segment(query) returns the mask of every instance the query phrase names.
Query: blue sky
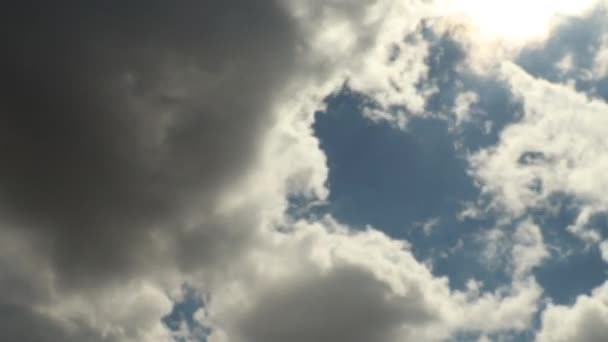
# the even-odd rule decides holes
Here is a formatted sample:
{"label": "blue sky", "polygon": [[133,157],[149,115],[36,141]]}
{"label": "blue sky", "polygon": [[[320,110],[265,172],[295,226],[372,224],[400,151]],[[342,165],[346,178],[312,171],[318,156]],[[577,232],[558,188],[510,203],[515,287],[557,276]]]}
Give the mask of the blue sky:
{"label": "blue sky", "polygon": [[[467,173],[466,157],[454,148],[454,140],[461,138],[472,142],[464,148],[477,149],[492,138],[481,139],[469,136],[459,137],[449,132],[445,121],[434,119],[413,119],[405,133],[385,123],[373,123],[362,116],[361,108],[364,104],[356,94],[345,91],[328,99],[327,110],[316,114],[315,131],[327,156],[330,170],[328,181],[330,192],[327,204],[317,211],[330,213],[339,220],[359,229],[371,225],[396,238],[409,240],[416,256],[433,264],[435,274],[449,277],[452,287],[462,288],[469,278],[481,279],[490,289],[502,285],[508,276],[501,267],[488,267],[479,257],[484,246],[477,238],[484,230],[493,227],[497,220],[491,216],[480,219],[458,219],[459,214],[467,203],[478,199],[481,193]],[[554,256],[533,272],[553,303],[572,304],[579,295],[588,293],[606,280],[608,268],[596,249],[588,248],[564,229],[576,219],[576,205],[569,204],[567,199],[558,199],[565,207],[555,213],[539,212],[533,214],[534,220],[542,226],[547,241],[557,249],[571,249],[572,255],[561,256],[559,251],[553,251]],[[509,105],[515,111],[518,107],[515,100],[507,102],[500,97],[504,91],[497,84],[493,90],[496,95],[487,95],[488,102],[486,112],[499,112]],[[530,341],[533,337],[530,333],[512,337],[517,341]],[[596,225],[602,229],[606,227],[605,217],[597,217]],[[425,233],[423,227],[428,222],[432,222],[432,231]],[[478,337],[462,335],[462,340],[470,340]],[[451,250],[448,257],[441,257],[439,253]],[[500,125],[503,118],[496,118]]]}
{"label": "blue sky", "polygon": [[[409,240],[417,257],[434,261],[436,274],[447,275],[454,286],[463,286],[467,279],[480,276],[484,282],[497,285],[504,276],[500,270],[487,270],[478,258],[482,245],[475,240],[484,229],[492,228],[497,219],[491,216],[481,219],[458,220],[459,215],[467,203],[477,200],[482,195],[468,174],[466,156],[455,148],[456,139],[466,142],[461,148],[471,151],[494,144],[501,128],[509,123],[505,116],[515,121],[521,105],[507,94],[501,85],[486,81],[477,91],[484,91],[484,103],[479,103],[479,110],[497,116],[488,118],[498,127],[491,136],[480,136],[479,127],[466,127],[467,131],[457,133],[449,132],[446,120],[430,118],[413,118],[406,131],[401,131],[385,123],[373,123],[361,114],[366,102],[358,94],[345,90],[327,99],[328,108],[316,114],[315,131],[328,158],[329,174],[328,181],[330,193],[327,205],[322,207],[323,212],[330,213],[339,220],[352,226],[362,228],[370,224],[396,238]],[[546,292],[556,303],[571,303],[580,293],[585,293],[603,283],[607,269],[596,249],[588,248],[565,230],[577,217],[577,206],[566,198],[556,198],[557,202],[564,207],[552,214],[541,210],[530,214],[544,228],[547,240],[558,248],[573,248],[573,255],[548,261],[535,271]],[[440,258],[438,254],[456,246],[460,239],[465,245],[448,258]],[[442,99],[433,99],[429,102],[436,107],[451,106],[449,95]],[[605,218],[599,216],[594,224],[603,230],[606,226]],[[423,225],[434,221],[430,235],[424,232]],[[530,72],[539,75],[532,67]]]}

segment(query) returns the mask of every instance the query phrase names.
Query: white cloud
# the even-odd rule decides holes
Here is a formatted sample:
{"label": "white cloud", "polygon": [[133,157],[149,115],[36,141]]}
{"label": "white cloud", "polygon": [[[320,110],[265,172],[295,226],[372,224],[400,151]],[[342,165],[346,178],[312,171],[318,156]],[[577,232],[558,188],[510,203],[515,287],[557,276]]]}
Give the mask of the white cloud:
{"label": "white cloud", "polygon": [[406,243],[392,239],[373,229],[362,232],[353,232],[329,218],[316,222],[296,222],[292,232],[285,234],[273,234],[273,239],[264,239],[269,243],[251,254],[239,269],[238,276],[229,281],[224,281],[213,292],[213,299],[199,317],[204,322],[217,328],[210,341],[333,341],[340,340],[363,341],[441,341],[459,331],[492,333],[496,332],[527,329],[537,308],[541,290],[532,278],[522,277],[509,286],[502,287],[494,292],[485,292],[474,286],[463,292],[451,290],[447,279],[435,277],[426,266],[415,259]]}
{"label": "white cloud", "polygon": [[608,107],[604,102],[590,99],[568,87],[533,78],[515,65],[507,63],[502,67],[502,74],[516,95],[521,98],[525,106],[525,116],[518,122],[507,127],[502,133],[498,145],[481,151],[471,158],[474,172],[481,184],[484,192],[493,194],[499,203],[512,213],[520,214],[527,208],[544,205],[551,195],[561,193],[574,196],[583,203],[594,207],[608,208],[608,202],[603,195],[608,187],[608,179],[603,171],[608,163],[608,158],[603,158],[606,147],[603,128],[608,124],[608,117],[604,115]]}
{"label": "white cloud", "polygon": [[608,240],[605,240],[599,244],[599,247],[602,259],[606,262],[608,263]]}
{"label": "white cloud", "polygon": [[459,125],[472,119],[473,116],[471,112],[472,106],[479,101],[479,95],[476,93],[471,91],[467,91],[459,94],[456,98],[452,112],[455,118],[455,124]]}
{"label": "white cloud", "polygon": [[590,9],[599,0],[583,0],[579,1],[561,0],[536,0],[532,1],[516,0],[507,2],[499,1],[467,0],[447,1],[448,14],[458,16],[460,20],[465,21],[468,29],[480,39],[487,41],[494,41],[499,40],[512,45],[521,45],[531,42],[541,41],[549,35],[557,19],[561,19],[560,17],[581,15]]}
{"label": "white cloud", "polygon": [[506,2],[500,1],[466,0],[447,0],[438,4],[442,11],[442,19],[438,24],[450,33],[467,47],[468,53],[468,66],[476,72],[483,75],[491,74],[491,70],[497,61],[515,60],[520,52],[527,47],[540,46],[549,39],[557,27],[571,18],[581,18],[592,12],[604,0],[584,0],[580,1],[560,0],[536,0],[530,1],[518,0]]}
{"label": "white cloud", "polygon": [[570,341],[585,342],[601,342],[606,340],[606,334],[608,330],[608,282],[602,286],[593,290],[590,295],[580,295],[572,306],[558,305],[550,304],[545,310],[542,315],[542,326],[536,337],[536,342],[566,342]]}
{"label": "white cloud", "polygon": [[[447,332],[431,328],[433,323],[442,317],[442,299],[448,291],[445,279],[434,279],[428,270],[416,261],[406,249],[408,245],[390,239],[377,231],[352,233],[329,218],[324,221],[315,223],[297,222],[291,234],[274,234],[269,243],[252,256],[242,268],[250,271],[246,277],[234,279],[230,286],[217,289],[207,311],[206,319],[216,324],[231,341],[330,341],[341,340],[366,341],[371,339],[379,341],[391,341],[408,336],[417,336],[424,340],[437,340]],[[210,341],[217,341],[214,334]]]}
{"label": "white cloud", "polygon": [[594,58],[593,72],[592,74],[594,78],[599,79],[603,78],[608,76],[608,33],[604,33],[601,39],[598,49],[597,53]]}
{"label": "white cloud", "polygon": [[479,242],[483,244],[483,249],[479,252],[485,265],[489,270],[497,271],[500,269],[506,269],[506,273],[511,275],[515,279],[524,279],[529,276],[534,268],[540,266],[544,260],[549,256],[549,252],[545,244],[542,232],[538,226],[529,221],[522,221],[512,233],[505,227],[500,226],[483,232],[479,237]]}
{"label": "white cloud", "polygon": [[544,243],[542,233],[539,227],[529,222],[523,222],[516,230],[513,237],[514,243],[512,250],[512,255],[514,267],[514,277],[520,277],[528,275],[532,270],[534,268],[541,265],[544,259],[548,257],[549,253]]}
{"label": "white cloud", "polygon": [[505,63],[501,70],[501,75],[510,86],[514,94],[522,100],[525,108],[524,116],[517,122],[507,127],[501,134],[499,143],[495,146],[482,150],[470,158],[473,174],[477,179],[483,192],[491,195],[494,205],[505,210],[515,217],[525,214],[528,209],[540,207],[552,211],[551,197],[558,195],[572,196],[581,209],[575,221],[565,229],[590,245],[599,245],[604,238],[598,229],[590,225],[591,216],[608,210],[608,204],[605,194],[608,188],[608,179],[604,170],[608,167],[607,148],[604,127],[608,127],[608,106],[605,102],[587,97],[567,85],[553,84],[544,80],[534,78],[513,64]]}
{"label": "white cloud", "polygon": [[574,223],[568,226],[567,230],[571,233],[587,243],[592,244],[597,244],[601,239],[601,235],[599,231],[589,226],[592,216],[597,213],[592,207],[587,206],[581,209]]}

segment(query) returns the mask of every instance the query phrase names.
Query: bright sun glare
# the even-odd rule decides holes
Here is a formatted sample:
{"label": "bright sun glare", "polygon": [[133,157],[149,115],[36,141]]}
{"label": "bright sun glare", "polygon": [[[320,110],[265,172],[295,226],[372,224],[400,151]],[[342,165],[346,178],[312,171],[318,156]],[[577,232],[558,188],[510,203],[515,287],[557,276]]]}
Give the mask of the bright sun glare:
{"label": "bright sun glare", "polygon": [[545,36],[550,30],[553,20],[558,17],[579,15],[590,8],[598,0],[451,0],[450,12],[466,22],[473,30],[488,39],[499,39],[522,43]]}

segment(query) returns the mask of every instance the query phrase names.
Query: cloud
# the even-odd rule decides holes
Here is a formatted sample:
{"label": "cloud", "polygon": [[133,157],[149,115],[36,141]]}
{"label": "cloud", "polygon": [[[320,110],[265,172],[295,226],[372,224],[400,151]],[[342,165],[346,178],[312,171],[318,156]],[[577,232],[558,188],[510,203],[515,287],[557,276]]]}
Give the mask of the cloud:
{"label": "cloud", "polygon": [[[471,0],[456,1],[456,8],[461,11],[474,22],[473,27],[481,32],[475,32],[490,39],[503,39],[512,44],[521,44],[546,39],[554,25],[565,17],[579,16],[589,11],[599,1],[595,0],[586,0],[575,2],[565,0],[549,1],[542,0],[531,3],[523,1],[516,1],[509,5],[501,4],[490,5],[486,2]],[[514,20],[518,20],[518,25],[512,25]]]}
{"label": "cloud", "polygon": [[76,288],[73,283],[70,290],[60,289],[54,286],[56,275],[45,256],[32,253],[30,242],[20,234],[3,232],[1,236],[0,275],[1,288],[0,299],[0,309],[4,318],[0,338],[8,340],[33,341],[165,341],[170,340],[170,335],[159,319],[171,310],[172,301],[165,289],[158,284],[141,279],[124,284],[100,285],[96,288]]}
{"label": "cloud", "polygon": [[456,125],[460,124],[467,121],[471,119],[471,107],[479,101],[479,95],[476,93],[471,91],[467,91],[457,95],[453,109],[453,113],[455,117]]}
{"label": "cloud", "polygon": [[142,267],[137,259],[154,257],[152,231],[159,226],[170,226],[190,207],[209,212],[225,187],[244,175],[256,156],[272,113],[271,106],[290,75],[289,70],[295,57],[296,30],[281,7],[272,2],[251,4],[243,1],[187,1],[172,3],[134,1],[127,4],[115,1],[89,6],[70,1],[51,4],[39,1],[34,8],[24,4],[3,11],[2,25],[6,51],[1,58],[3,64],[1,127],[2,158],[7,166],[1,170],[2,210],[12,223],[46,236],[52,243],[52,259],[64,276],[93,276],[89,271],[93,267],[97,276]]}
{"label": "cloud", "polygon": [[[452,290],[446,278],[437,277],[414,257],[407,242],[392,239],[372,228],[359,233],[330,219],[295,222],[286,212],[290,195],[318,201],[326,198],[327,165],[311,126],[324,97],[345,85],[365,94],[385,113],[400,106],[422,116],[434,87],[425,87],[429,47],[421,33],[421,19],[438,13],[428,2],[372,1],[260,1],[110,1],[84,5],[74,0],[13,5],[0,13],[3,79],[0,83],[0,208],[0,311],[5,318],[0,325],[0,339],[27,341],[171,341],[172,334],[161,320],[178,300],[184,282],[211,298],[197,318],[213,331],[209,341],[402,341],[406,340],[441,341],[458,332],[487,333],[528,330],[543,291],[529,272],[544,258],[542,235],[531,225],[516,232],[513,259],[516,265],[512,282],[490,292],[473,279],[465,291]],[[504,154],[500,148],[475,157],[479,179],[494,191],[484,173]],[[477,100],[468,95],[457,103],[459,117],[466,118],[465,110]],[[514,192],[513,198],[520,200],[518,182],[504,182]]]}
{"label": "cloud", "polygon": [[593,74],[597,78],[601,78],[608,77],[608,34],[604,33],[601,39],[601,42],[597,53],[594,58],[593,69]]}
{"label": "cloud", "polygon": [[542,326],[536,337],[536,342],[555,342],[566,341],[599,342],[605,340],[606,332],[608,328],[608,284],[595,288],[590,295],[582,295],[577,298],[574,304],[570,306],[550,304],[545,310],[542,315]]}
{"label": "cloud", "polygon": [[447,279],[434,276],[426,266],[415,259],[406,242],[395,240],[372,228],[357,233],[327,217],[322,221],[294,223],[293,232],[265,239],[270,245],[252,253],[245,264],[239,267],[239,276],[221,283],[207,307],[197,315],[203,323],[217,327],[209,341],[268,341],[299,340],[331,341],[349,339],[356,341],[442,341],[457,332],[497,332],[526,330],[536,310],[541,291],[532,278],[524,277],[494,292],[482,291],[479,286],[472,286],[463,292],[451,290]]}
{"label": "cloud", "polygon": [[[367,75],[366,80],[384,83],[389,77],[369,70],[381,64],[366,65],[366,55],[384,53],[391,39],[399,42],[420,15],[411,8],[387,2],[370,2],[355,6],[338,0],[324,3],[223,1],[125,2],[113,1],[90,5],[67,0],[51,4],[44,2],[11,6],[0,14],[5,53],[0,57],[4,75],[0,88],[0,152],[5,166],[0,171],[0,210],[2,214],[2,238],[8,246],[0,256],[2,279],[0,303],[10,317],[11,329],[2,329],[1,339],[60,341],[71,340],[161,341],[171,338],[159,319],[168,313],[183,282],[192,282],[204,289],[235,275],[224,268],[260,244],[266,230],[274,230],[281,222],[288,196],[295,194],[316,198],[325,197],[326,165],[310,126],[323,97],[341,85],[351,75]],[[405,13],[406,8],[413,22],[389,33],[384,25],[386,13]],[[43,338],[38,332],[49,331]]]}
{"label": "cloud", "polygon": [[275,236],[272,248],[265,247],[244,269],[255,269],[254,273],[243,279],[236,279],[236,283],[218,290],[210,304],[207,319],[217,322],[230,341],[261,341],[304,340],[330,341],[346,339],[365,341],[372,339],[379,341],[393,341],[411,335],[430,340],[434,334],[445,334],[430,328],[430,324],[437,320],[441,314],[441,299],[448,290],[445,280],[434,280],[431,274],[406,251],[403,243],[389,239],[378,231],[363,233],[350,233],[347,228],[329,219],[321,222],[311,223],[301,222],[296,224],[294,232],[284,236]]}
{"label": "cloud", "polygon": [[522,102],[525,108],[524,116],[517,122],[507,127],[501,134],[500,141],[497,145],[482,150],[470,158],[473,172],[485,193],[491,194],[495,204],[516,216],[523,215],[529,210],[535,208],[551,209],[553,199],[557,196],[571,196],[580,208],[578,218],[567,229],[589,243],[598,243],[602,238],[599,233],[588,226],[590,216],[608,209],[603,192],[606,181],[603,170],[605,163],[602,124],[605,120],[606,104],[598,99],[590,98],[566,85],[552,83],[533,77],[514,64],[503,64],[502,75],[514,93]]}
{"label": "cloud", "polygon": [[[593,100],[563,85],[558,85],[534,78],[515,66],[506,64],[503,71],[514,92],[523,100],[525,108],[525,115],[522,120],[510,126],[503,131],[500,143],[495,147],[483,151],[472,158],[472,163],[480,179],[489,191],[494,191],[506,207],[515,212],[538,204],[542,200],[557,192],[563,192],[575,195],[584,202],[600,206],[606,206],[600,193],[602,177],[594,177],[599,171],[602,160],[598,159],[602,145],[598,139],[601,133],[598,129],[604,119],[605,104],[601,101]],[[533,186],[535,182],[539,182],[540,189]],[[593,179],[593,185],[588,182]]]}
{"label": "cloud", "polygon": [[[1,15],[4,52],[0,58],[4,76],[0,85],[0,156],[4,161],[0,174],[1,239],[8,242],[1,255],[2,279],[0,301],[11,329],[2,324],[0,339],[57,341],[70,340],[160,341],[170,339],[160,319],[171,310],[172,297],[186,277],[202,269],[213,274],[216,262],[228,262],[234,250],[246,249],[262,221],[283,208],[286,190],[279,186],[265,190],[266,202],[255,202],[251,196],[260,194],[256,176],[277,140],[285,139],[289,118],[277,119],[279,104],[302,69],[296,67],[300,30],[284,7],[273,1],[251,3],[246,1],[108,2],[85,5],[69,0],[52,3],[40,2],[6,7]],[[285,145],[310,152],[283,152],[293,158],[306,153],[307,164],[300,163],[276,174],[284,178],[276,182],[312,192],[307,183],[314,182],[318,191],[322,185],[324,163],[310,138],[302,148],[299,129]],[[38,332],[47,330],[53,332],[43,337]]]}
{"label": "cloud", "polygon": [[539,227],[528,220],[519,223],[512,232],[509,226],[499,226],[485,231],[477,237],[483,247],[479,254],[483,257],[483,262],[488,269],[495,271],[502,268],[506,269],[508,274],[515,279],[524,279],[529,276],[534,268],[540,266],[549,255],[548,249],[544,242],[543,234]]}
{"label": "cloud", "polygon": [[521,277],[529,274],[536,267],[541,265],[544,259],[549,258],[549,253],[544,243],[542,233],[539,227],[526,221],[517,228],[513,235],[514,243],[512,249],[512,258],[514,266],[514,277]]}

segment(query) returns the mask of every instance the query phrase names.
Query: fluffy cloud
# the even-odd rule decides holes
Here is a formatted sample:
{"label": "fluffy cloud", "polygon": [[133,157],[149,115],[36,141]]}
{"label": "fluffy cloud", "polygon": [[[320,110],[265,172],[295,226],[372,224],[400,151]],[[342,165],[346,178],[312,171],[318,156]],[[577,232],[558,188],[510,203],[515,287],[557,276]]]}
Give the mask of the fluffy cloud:
{"label": "fluffy cloud", "polygon": [[222,340],[218,337],[222,332],[228,341],[260,341],[305,340],[328,341],[350,339],[357,341],[394,341],[409,336],[428,340],[437,339],[447,332],[432,328],[434,323],[441,320],[444,302],[449,290],[445,279],[434,279],[428,270],[414,260],[404,243],[392,240],[376,231],[353,234],[330,219],[315,223],[298,222],[289,235],[275,235],[273,239],[267,239],[272,245],[259,251],[243,269],[252,270],[251,275],[217,291],[207,310],[206,319],[216,323],[223,330],[212,336],[211,341]]}
{"label": "fluffy cloud", "polygon": [[204,323],[216,328],[209,341],[331,341],[342,340],[365,341],[442,341],[457,332],[489,333],[527,329],[536,310],[541,290],[532,278],[525,276],[517,279],[509,286],[502,287],[494,292],[483,291],[478,283],[472,281],[466,291],[451,291],[447,278],[434,277],[429,269],[414,258],[406,242],[394,240],[374,229],[355,233],[330,218],[315,222],[295,222],[292,232],[265,239],[267,245],[247,257],[248,262],[239,268],[239,276],[232,281],[223,281],[204,310],[197,316]]}
{"label": "fluffy cloud", "polygon": [[497,270],[501,268],[507,269],[514,279],[524,279],[529,276],[534,268],[540,266],[544,260],[549,256],[549,252],[544,242],[544,238],[540,228],[536,225],[529,221],[524,221],[517,226],[512,232],[509,232],[509,227],[500,226],[486,231],[478,237],[479,242],[484,246],[480,253],[483,257],[485,265],[489,270]]}
{"label": "fluffy cloud", "polygon": [[542,318],[542,327],[536,337],[536,342],[558,342],[565,341],[598,342],[606,340],[606,332],[608,329],[608,283],[592,291],[591,295],[582,295],[577,298],[575,303],[571,306],[555,305],[550,304],[543,313]]}
{"label": "fluffy cloud", "polygon": [[512,249],[512,257],[514,268],[514,275],[517,277],[521,277],[528,274],[536,267],[542,264],[543,260],[549,256],[549,253],[544,243],[542,233],[539,227],[528,222],[525,222],[518,227],[514,233],[513,236],[514,243]]}
{"label": "fluffy cloud", "polygon": [[603,102],[591,99],[563,85],[558,85],[534,78],[512,64],[506,64],[503,71],[513,90],[523,100],[525,107],[525,114],[521,121],[508,127],[501,135],[501,141],[498,146],[481,152],[472,158],[474,168],[486,190],[494,192],[504,205],[514,212],[520,212],[527,207],[533,207],[553,194],[560,192],[575,195],[584,202],[602,207],[606,206],[605,199],[602,195],[605,180],[601,172],[603,163],[601,156],[604,149],[603,140],[602,123],[605,119],[606,106]]}
{"label": "fluffy cloud", "polygon": [[582,207],[577,220],[567,229],[589,243],[598,243],[602,239],[601,234],[587,225],[593,215],[608,209],[604,193],[608,183],[604,170],[608,159],[604,158],[606,148],[603,127],[608,123],[604,114],[608,108],[605,102],[587,96],[566,85],[552,83],[533,77],[515,65],[507,63],[501,68],[501,75],[524,104],[525,112],[521,119],[504,130],[497,145],[483,150],[471,157],[473,172],[486,193],[491,194],[495,204],[516,216],[525,214],[528,209],[535,208],[551,209],[552,198],[559,195],[572,196]]}

